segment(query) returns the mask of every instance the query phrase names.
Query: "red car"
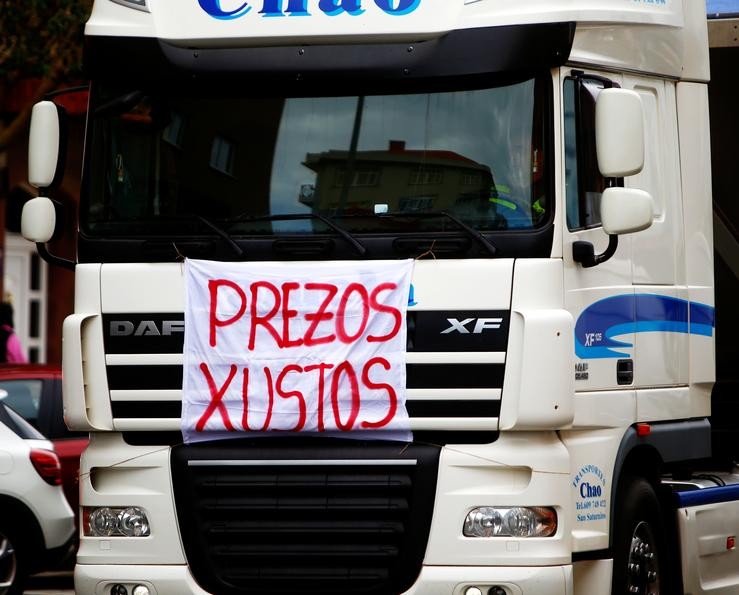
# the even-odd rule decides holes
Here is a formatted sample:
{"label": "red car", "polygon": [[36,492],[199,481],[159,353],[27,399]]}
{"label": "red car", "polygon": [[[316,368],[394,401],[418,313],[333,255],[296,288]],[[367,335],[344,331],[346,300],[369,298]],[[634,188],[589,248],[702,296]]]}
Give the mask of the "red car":
{"label": "red car", "polygon": [[61,463],[63,490],[73,511],[77,514],[79,503],[78,476],[80,455],[88,443],[88,433],[74,432],[67,429],[63,420],[62,385],[62,375],[60,367],[50,365],[29,364],[25,365],[0,365],[0,389],[7,391],[8,395],[3,402],[11,407],[52,442]]}

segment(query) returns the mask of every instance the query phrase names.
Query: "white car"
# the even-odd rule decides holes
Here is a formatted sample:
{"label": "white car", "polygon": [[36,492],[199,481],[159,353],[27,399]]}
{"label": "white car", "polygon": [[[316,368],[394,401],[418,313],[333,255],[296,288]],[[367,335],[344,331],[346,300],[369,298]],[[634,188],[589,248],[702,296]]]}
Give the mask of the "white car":
{"label": "white car", "polygon": [[61,469],[58,458],[53,451],[53,445],[21,417],[1,402],[5,391],[0,391],[0,409],[0,595],[13,595],[22,593],[25,580],[29,574],[52,566],[61,561],[70,554],[74,536],[74,515],[63,493],[61,486]]}

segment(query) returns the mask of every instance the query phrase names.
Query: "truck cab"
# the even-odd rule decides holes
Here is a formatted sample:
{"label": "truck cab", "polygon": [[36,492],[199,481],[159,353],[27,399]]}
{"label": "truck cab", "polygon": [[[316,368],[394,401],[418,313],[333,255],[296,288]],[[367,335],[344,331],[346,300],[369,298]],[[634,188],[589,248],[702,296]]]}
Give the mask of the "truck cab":
{"label": "truck cab", "polygon": [[[80,479],[83,526],[75,576],[78,591],[102,593],[334,593],[458,595],[681,592],[678,515],[711,508],[702,518],[736,517],[736,507],[674,497],[675,492],[704,492],[702,482],[678,482],[711,456],[711,391],[715,380],[713,258],[706,14],[701,2],[685,1],[528,1],[522,6],[496,0],[265,0],[261,2],[96,0],[86,31],[86,63],[91,84],[76,263],[76,311],[64,324],[64,412],[70,427],[91,432]],[[374,440],[359,431],[336,436],[275,426],[271,432],[251,431],[245,420],[230,440],[183,440],[183,373],[187,376],[185,270],[191,261],[298,270],[321,284],[340,265],[363,273],[385,262],[409,261],[413,267],[405,312],[405,395],[411,441]],[[31,181],[44,192],[24,208],[23,233],[41,248],[59,230],[52,200],[57,160],[48,132],[59,128],[57,109],[46,102],[33,117]],[[711,534],[711,554],[735,566],[737,554],[728,539]],[[240,405],[242,395],[223,390],[219,396]]]}

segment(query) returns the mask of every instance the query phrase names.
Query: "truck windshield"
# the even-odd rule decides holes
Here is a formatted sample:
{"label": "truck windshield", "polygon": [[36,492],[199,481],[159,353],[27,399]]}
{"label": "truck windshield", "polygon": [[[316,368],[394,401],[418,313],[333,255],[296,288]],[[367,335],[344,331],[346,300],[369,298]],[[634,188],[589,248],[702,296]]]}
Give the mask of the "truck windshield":
{"label": "truck windshield", "polygon": [[278,217],[313,213],[330,218],[352,233],[401,233],[405,230],[449,230],[450,218],[428,216],[444,211],[482,232],[535,229],[549,222],[551,205],[545,155],[547,138],[546,84],[536,78],[503,86],[419,93],[317,97],[277,97],[240,95],[213,90],[187,93],[173,89],[130,89],[96,86],[92,93],[84,195],[80,222],[86,237],[127,237],[212,234],[214,225],[232,237],[324,233],[328,230],[319,217]]}

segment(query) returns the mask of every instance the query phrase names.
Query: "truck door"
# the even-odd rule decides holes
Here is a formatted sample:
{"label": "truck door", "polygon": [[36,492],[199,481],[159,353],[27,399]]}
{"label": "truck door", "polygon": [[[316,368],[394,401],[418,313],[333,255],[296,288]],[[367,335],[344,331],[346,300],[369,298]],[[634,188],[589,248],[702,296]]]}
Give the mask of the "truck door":
{"label": "truck door", "polygon": [[[634,318],[632,276],[632,240],[630,236],[619,237],[617,247],[611,258],[596,266],[585,267],[573,258],[574,242],[589,242],[598,255],[609,249],[609,236],[603,231],[600,219],[600,197],[609,182],[599,173],[595,149],[595,102],[600,91],[608,86],[620,85],[622,81],[603,74],[562,70],[562,81],[565,221],[563,227],[563,255],[565,266],[565,304],[575,318],[575,386],[577,392],[630,387],[633,379]],[[627,400],[634,401],[630,392],[623,395]]]}

